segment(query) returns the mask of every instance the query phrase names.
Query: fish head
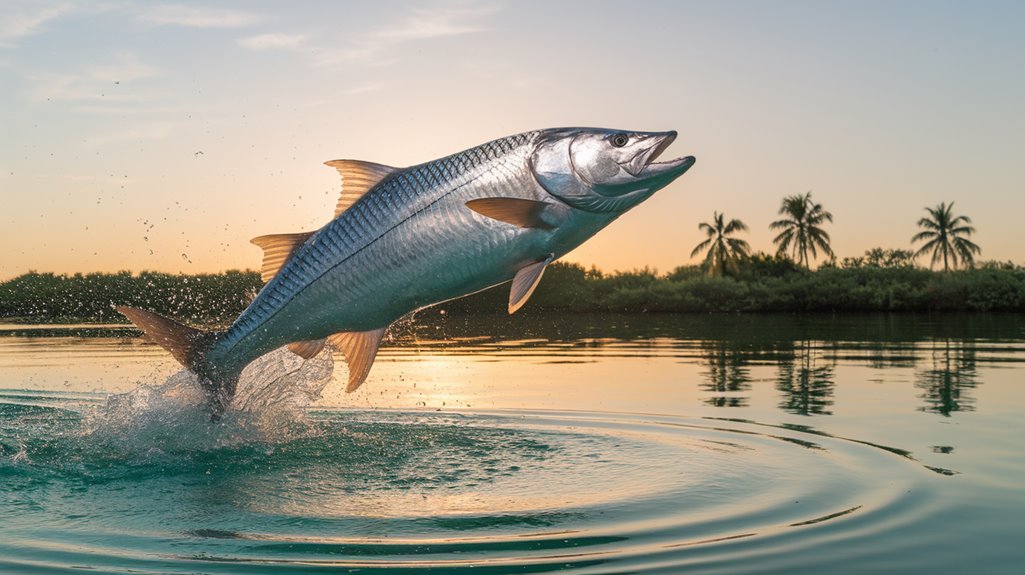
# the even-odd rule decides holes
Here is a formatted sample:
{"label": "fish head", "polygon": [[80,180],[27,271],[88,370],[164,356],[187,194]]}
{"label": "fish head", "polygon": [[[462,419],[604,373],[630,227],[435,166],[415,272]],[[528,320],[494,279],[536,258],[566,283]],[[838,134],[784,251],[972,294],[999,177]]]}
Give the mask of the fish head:
{"label": "fish head", "polygon": [[547,130],[539,139],[531,158],[531,165],[537,180],[545,190],[573,207],[591,212],[623,212],[633,207],[686,172],[695,162],[695,157],[689,156],[662,162],[654,161],[677,137],[676,131],[660,132],[639,132],[585,128]]}

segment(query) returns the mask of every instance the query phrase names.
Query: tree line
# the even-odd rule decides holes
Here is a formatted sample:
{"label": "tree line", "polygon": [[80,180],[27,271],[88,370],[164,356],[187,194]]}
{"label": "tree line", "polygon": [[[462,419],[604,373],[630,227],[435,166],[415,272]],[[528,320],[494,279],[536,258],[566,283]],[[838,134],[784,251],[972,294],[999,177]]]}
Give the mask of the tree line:
{"label": "tree line", "polygon": [[[691,251],[692,258],[705,253],[701,264],[678,267],[664,276],[649,269],[610,273],[569,263],[553,263],[523,312],[887,312],[982,311],[1025,312],[1025,268],[1009,263],[989,262],[976,265],[975,257],[982,250],[968,238],[975,232],[969,217],[952,213],[953,203],[926,208],[928,215],[920,219],[912,243],[921,243],[917,250],[873,248],[860,257],[835,258],[825,226],[834,217],[808,194],[784,197],[779,212],[781,218],[769,226],[777,232],[775,254],[753,253],[748,242],[735,236],[749,228],[741,221],[715,211],[712,221],[698,224],[707,237]],[[226,324],[242,312],[262,286],[258,272],[233,270],[217,274],[179,275],[158,272],[60,275],[31,272],[0,284],[0,318],[40,322],[124,322],[114,305],[140,307],[193,323]],[[438,308],[457,313],[496,313],[506,308],[506,285],[444,304]],[[916,267],[916,257],[930,256],[930,269]],[[829,259],[812,272],[811,261],[821,254]],[[931,271],[942,262],[942,272]]]}
{"label": "tree line", "polygon": [[[769,224],[770,230],[780,231],[772,241],[777,247],[776,256],[790,258],[800,266],[810,269],[812,259],[821,251],[831,266],[836,264],[835,255],[831,247],[829,234],[824,230],[824,223],[833,221],[833,215],[820,204],[813,202],[810,191],[805,194],[785,197],[779,210],[780,219]],[[921,230],[911,238],[911,243],[924,242],[917,251],[909,252],[909,261],[924,255],[931,255],[930,270],[942,260],[944,273],[958,267],[971,268],[975,262],[975,256],[981,253],[981,248],[969,239],[975,231],[968,216],[952,214],[953,203],[942,202],[934,208],[925,207],[928,214],[916,223]],[[703,222],[697,226],[708,236],[691,251],[692,258],[705,253],[702,265],[709,275],[720,276],[735,269],[742,259],[751,255],[750,245],[744,240],[734,237],[736,233],[748,231],[748,226],[738,219],[725,220],[724,214],[715,211],[711,223]]]}
{"label": "tree line", "polygon": [[[726,274],[711,276],[702,265],[682,266],[664,275],[649,269],[611,273],[570,263],[553,263],[521,314],[576,312],[801,312],[1025,312],[1025,268],[1009,263],[991,262],[947,273],[915,267],[910,251],[876,248],[857,258],[851,258],[810,271],[788,257],[758,253],[734,259]],[[113,305],[137,306],[189,322],[209,325],[226,324],[239,315],[263,284],[256,271],[230,271],[218,274],[178,275],[157,272],[59,275],[47,273],[28,273],[0,284],[0,318],[34,322],[125,322]],[[475,314],[504,313],[508,297],[507,284],[474,295],[442,304],[436,309],[451,313]]]}
{"label": "tree line", "polygon": [[137,274],[128,272],[61,275],[50,273],[29,272],[0,284],[0,318],[16,318],[22,321],[45,322],[126,322],[125,318],[114,309],[114,305],[127,305],[151,310],[169,316],[196,323],[223,323],[231,320],[242,312],[262,285],[258,272],[231,270],[215,274],[170,274],[148,271]]}

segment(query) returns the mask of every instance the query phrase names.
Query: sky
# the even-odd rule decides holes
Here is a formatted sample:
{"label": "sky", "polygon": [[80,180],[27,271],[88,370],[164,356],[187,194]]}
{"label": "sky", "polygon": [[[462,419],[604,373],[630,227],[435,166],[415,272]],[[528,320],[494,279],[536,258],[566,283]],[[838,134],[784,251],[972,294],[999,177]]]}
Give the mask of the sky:
{"label": "sky", "polygon": [[323,161],[351,157],[402,167],[427,161],[500,137],[537,128],[577,126],[680,131],[665,157],[696,155],[696,167],[564,258],[610,271],[651,267],[663,272],[688,262],[691,249],[704,238],[697,226],[718,211],[748,223],[746,238],[756,251],[775,251],[769,229],[784,196],[808,192],[835,216],[828,228],[837,257],[856,256],[873,247],[907,248],[925,207],[953,201],[955,213],[972,217],[983,258],[1025,263],[1025,27],[1025,2],[868,1],[546,2],[537,1],[213,2],[5,2],[0,25],[0,280],[32,270],[61,273],[136,270],[196,273],[259,267],[261,253],[247,241],[254,236],[316,229],[330,219],[339,189],[336,173]]}

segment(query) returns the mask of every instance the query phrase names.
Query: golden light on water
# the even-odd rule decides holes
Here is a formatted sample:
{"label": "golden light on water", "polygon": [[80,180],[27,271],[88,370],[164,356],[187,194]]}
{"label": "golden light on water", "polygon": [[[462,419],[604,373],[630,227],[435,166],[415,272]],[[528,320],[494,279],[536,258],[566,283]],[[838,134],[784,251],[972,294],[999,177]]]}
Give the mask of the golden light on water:
{"label": "golden light on water", "polygon": [[[595,348],[589,347],[577,354],[571,345],[552,343],[521,348],[518,342],[503,342],[501,348],[490,346],[459,346],[456,350],[382,348],[371,376],[360,390],[348,398],[336,385],[326,392],[325,405],[340,406],[353,403],[364,406],[406,408],[487,409],[512,409],[545,406],[560,409],[615,409],[619,406],[630,406],[656,395],[683,404],[694,401],[694,390],[679,384],[693,369],[661,360],[667,351],[657,341],[652,347],[640,346],[606,352],[608,361],[600,361],[591,356]],[[337,363],[335,379],[343,377],[345,367]]]}
{"label": "golden light on water", "polygon": [[[656,563],[676,572],[720,554],[722,569],[760,570],[769,552],[782,573],[806,568],[813,559],[827,569],[845,552],[844,565],[934,561],[923,573],[942,570],[933,552],[913,556],[926,545],[944,549],[973,536],[971,561],[1003,562],[1019,512],[1021,446],[1020,321],[1007,316],[933,318],[748,316],[568,316],[546,323],[534,314],[530,340],[503,339],[497,318],[416,324],[386,346],[368,382],[354,395],[344,395],[345,367],[331,364],[328,351],[306,361],[282,348],[257,361],[241,380],[239,400],[220,422],[211,425],[198,385],[157,346],[85,326],[53,327],[0,325],[0,395],[3,419],[0,454],[14,473],[2,487],[12,501],[47,501],[53,505],[14,505],[0,542],[6,560],[39,557],[67,565],[139,566],[144,572],[159,549],[161,564],[212,570],[269,565],[271,569],[481,568],[482,564],[590,570],[601,561],[641,573]],[[952,514],[971,527],[952,534],[934,527]],[[326,383],[326,399],[316,402],[316,391]]]}

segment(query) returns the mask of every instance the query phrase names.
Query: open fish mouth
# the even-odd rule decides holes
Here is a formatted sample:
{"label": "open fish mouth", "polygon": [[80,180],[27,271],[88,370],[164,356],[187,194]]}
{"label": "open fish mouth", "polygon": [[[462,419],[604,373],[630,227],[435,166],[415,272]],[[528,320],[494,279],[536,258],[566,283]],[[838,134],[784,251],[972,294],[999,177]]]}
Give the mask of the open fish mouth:
{"label": "open fish mouth", "polygon": [[640,148],[635,156],[628,162],[622,165],[623,169],[633,176],[642,179],[647,179],[662,176],[679,177],[695,163],[695,157],[688,156],[661,162],[654,161],[673,143],[677,136],[677,131],[646,134],[636,145]]}

